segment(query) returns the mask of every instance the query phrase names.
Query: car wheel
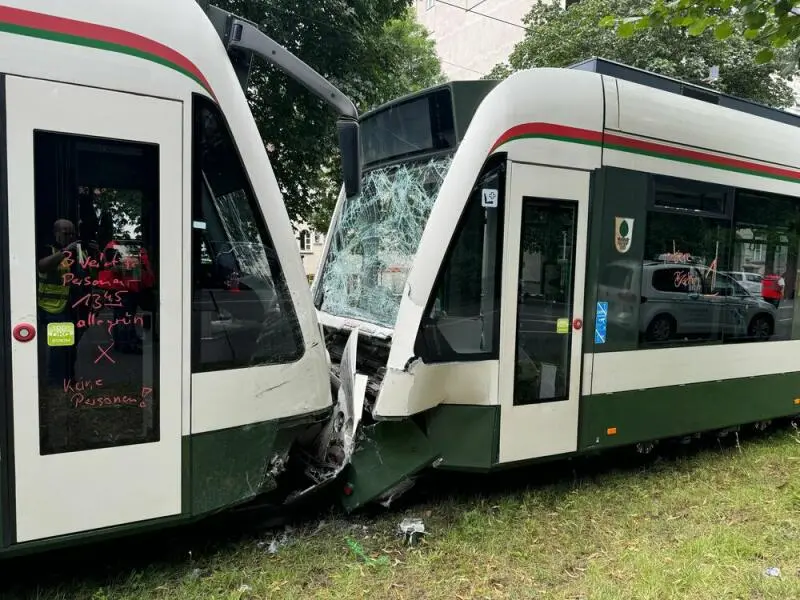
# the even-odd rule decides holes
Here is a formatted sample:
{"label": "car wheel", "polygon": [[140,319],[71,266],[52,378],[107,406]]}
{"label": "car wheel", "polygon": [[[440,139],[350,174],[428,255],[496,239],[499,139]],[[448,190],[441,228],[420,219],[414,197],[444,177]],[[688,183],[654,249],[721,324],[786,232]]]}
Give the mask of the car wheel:
{"label": "car wheel", "polygon": [[767,315],[756,315],[752,320],[748,328],[748,336],[754,339],[765,340],[770,338],[773,332],[773,326],[772,321]]}
{"label": "car wheel", "polygon": [[659,315],[652,320],[647,329],[647,336],[648,340],[656,342],[665,342],[670,340],[674,333],[674,322],[672,318],[666,315]]}

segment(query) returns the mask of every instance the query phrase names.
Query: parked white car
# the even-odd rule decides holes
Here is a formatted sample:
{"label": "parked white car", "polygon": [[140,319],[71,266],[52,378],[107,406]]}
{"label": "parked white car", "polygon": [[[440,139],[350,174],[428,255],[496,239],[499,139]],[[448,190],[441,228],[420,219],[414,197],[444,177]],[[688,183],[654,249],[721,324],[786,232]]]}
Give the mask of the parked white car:
{"label": "parked white car", "polygon": [[774,332],[776,320],[776,308],[757,294],[752,294],[730,276],[722,272],[713,273],[707,268],[699,265],[652,262],[641,264],[623,261],[608,264],[598,286],[598,301],[608,301],[608,325],[629,330],[637,328],[641,336],[650,343],[667,342],[677,337],[722,334],[727,337],[744,337],[763,340],[769,339]]}

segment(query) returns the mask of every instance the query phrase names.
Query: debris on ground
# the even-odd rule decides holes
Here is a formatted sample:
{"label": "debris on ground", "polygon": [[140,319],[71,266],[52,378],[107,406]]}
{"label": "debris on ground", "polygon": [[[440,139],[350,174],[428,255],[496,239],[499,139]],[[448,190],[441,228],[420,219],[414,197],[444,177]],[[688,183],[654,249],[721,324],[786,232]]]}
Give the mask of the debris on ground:
{"label": "debris on ground", "polygon": [[261,548],[267,547],[267,552],[272,555],[277,554],[280,547],[287,545],[291,540],[291,535],[294,530],[290,525],[286,525],[282,533],[275,535],[271,541],[267,544],[264,540],[260,542],[256,545]]}
{"label": "debris on ground", "polygon": [[767,576],[774,577],[780,577],[781,575],[781,570],[777,567],[771,567],[767,569],[766,569],[764,574]]}
{"label": "debris on ground", "polygon": [[357,557],[363,560],[366,564],[373,565],[389,565],[389,557],[384,555],[376,559],[371,557],[366,554],[360,544],[356,541],[350,538],[347,538],[347,544]]}
{"label": "debris on ground", "polygon": [[404,536],[406,542],[410,545],[415,545],[425,533],[425,526],[423,520],[420,518],[404,518],[399,525],[399,530]]}

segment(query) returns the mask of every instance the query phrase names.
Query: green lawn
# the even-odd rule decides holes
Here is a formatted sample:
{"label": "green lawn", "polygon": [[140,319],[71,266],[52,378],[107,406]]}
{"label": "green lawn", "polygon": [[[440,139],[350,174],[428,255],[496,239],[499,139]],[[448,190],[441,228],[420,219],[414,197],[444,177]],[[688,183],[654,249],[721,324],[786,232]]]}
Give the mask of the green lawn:
{"label": "green lawn", "polygon": [[[682,599],[800,599],[800,435],[789,426],[754,438],[710,444],[704,451],[670,451],[661,459],[628,460],[624,466],[562,463],[556,466],[503,474],[498,480],[462,479],[429,489],[428,495],[371,516],[318,518],[299,526],[275,555],[266,551],[272,536],[251,525],[249,533],[176,533],[133,551],[121,541],[109,547],[119,553],[112,568],[100,567],[111,555],[107,549],[91,557],[72,550],[70,567],[60,559],[46,563],[28,558],[12,569],[40,569],[49,573],[43,584],[18,583],[1,598],[124,600],[144,598],[179,600],[305,598],[445,598]],[[416,547],[408,547],[395,531],[404,516],[422,516],[429,534]],[[764,575],[769,567],[780,567],[781,577]],[[4,580],[8,585],[9,569],[4,568]]]}

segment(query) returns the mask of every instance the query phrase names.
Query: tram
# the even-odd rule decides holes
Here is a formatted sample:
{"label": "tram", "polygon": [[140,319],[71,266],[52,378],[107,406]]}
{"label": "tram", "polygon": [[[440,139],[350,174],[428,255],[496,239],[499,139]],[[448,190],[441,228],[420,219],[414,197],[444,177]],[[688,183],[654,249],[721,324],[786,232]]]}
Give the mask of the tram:
{"label": "tram", "polygon": [[[282,197],[244,93],[252,59],[264,57],[329,104],[337,116],[347,194],[357,194],[360,183],[357,113],[353,103],[322,77],[249,23],[225,11],[190,0],[69,0],[8,0],[0,3],[0,287],[0,403],[0,555],[16,554],[192,520],[280,489],[291,451],[301,437],[325,450],[347,443],[347,428],[327,426],[335,408],[326,350]],[[308,488],[339,472],[345,459],[334,460]]]}
{"label": "tram", "polygon": [[540,68],[518,72],[502,81],[451,82],[386,104],[361,116],[363,182],[361,195],[339,197],[312,292],[335,372],[353,331],[359,333],[355,369],[368,380],[355,404],[364,407],[356,450],[341,482],[340,499],[348,509],[398,496],[425,469],[487,471],[629,445],[645,451],[658,441],[769,423],[800,414],[800,319],[797,292],[800,240],[800,117],[599,58],[565,68]]}

